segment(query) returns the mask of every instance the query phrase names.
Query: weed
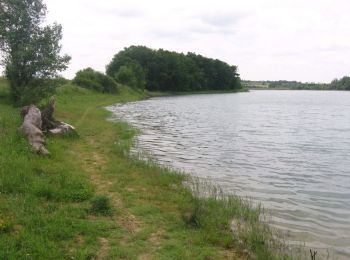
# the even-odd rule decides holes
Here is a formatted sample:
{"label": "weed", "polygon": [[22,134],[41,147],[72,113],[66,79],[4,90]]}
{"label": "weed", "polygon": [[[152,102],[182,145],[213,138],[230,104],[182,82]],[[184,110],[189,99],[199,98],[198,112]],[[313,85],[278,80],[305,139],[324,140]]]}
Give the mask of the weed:
{"label": "weed", "polygon": [[91,200],[91,211],[93,214],[100,215],[98,214],[106,216],[112,214],[112,208],[110,198],[104,195],[100,195],[93,197]]}

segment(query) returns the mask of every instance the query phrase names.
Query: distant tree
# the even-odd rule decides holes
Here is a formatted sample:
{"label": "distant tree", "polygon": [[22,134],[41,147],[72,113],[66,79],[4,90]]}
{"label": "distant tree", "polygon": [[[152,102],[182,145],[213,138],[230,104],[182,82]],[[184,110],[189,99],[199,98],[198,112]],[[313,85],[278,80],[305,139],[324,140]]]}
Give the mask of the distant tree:
{"label": "distant tree", "polygon": [[87,68],[77,72],[75,78],[73,79],[73,83],[81,87],[94,90],[99,92],[108,93],[116,93],[118,89],[117,84],[114,79],[100,72],[96,71],[91,68]]}
{"label": "distant tree", "polygon": [[0,51],[2,55],[1,63],[5,68],[5,76],[9,79],[12,99],[17,103],[22,101],[23,96],[30,95],[33,91],[40,92],[47,79],[57,76],[57,72],[65,70],[70,59],[68,55],[60,56],[61,46],[59,43],[62,38],[62,27],[58,24],[48,25],[42,26],[46,15],[46,7],[42,0],[0,0]]}
{"label": "distant tree", "polygon": [[115,75],[115,78],[117,82],[136,88],[140,89],[144,89],[146,83],[145,78],[145,74],[142,68],[139,64],[134,62],[130,62],[125,65],[123,65],[120,67]]}
{"label": "distant tree", "polygon": [[188,91],[211,90],[235,90],[241,87],[240,79],[236,66],[231,66],[222,61],[208,58],[192,53],[185,54],[168,51],[161,49],[157,50],[153,50],[144,46],[131,46],[121,51],[114,56],[112,60],[107,66],[107,74],[120,82],[130,85],[134,85],[134,77],[140,76],[139,82],[143,82],[143,77],[146,90],[169,91]]}
{"label": "distant tree", "polygon": [[331,85],[331,89],[342,90],[350,90],[350,77],[346,76],[344,76],[344,77],[340,79],[336,79],[332,81],[330,85]]}

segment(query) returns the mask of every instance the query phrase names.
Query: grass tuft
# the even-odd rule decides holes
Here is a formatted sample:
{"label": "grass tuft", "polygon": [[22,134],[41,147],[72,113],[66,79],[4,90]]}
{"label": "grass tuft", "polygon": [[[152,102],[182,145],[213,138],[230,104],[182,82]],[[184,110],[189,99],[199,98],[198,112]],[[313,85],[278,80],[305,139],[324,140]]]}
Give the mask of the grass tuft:
{"label": "grass tuft", "polygon": [[110,198],[104,195],[100,195],[93,197],[91,200],[91,210],[90,210],[93,214],[100,215],[108,216],[112,215],[112,207],[111,203]]}
{"label": "grass tuft", "polygon": [[242,255],[247,254],[258,259],[283,259],[287,257],[284,251],[286,248],[283,241],[277,241],[271,228],[260,220],[266,217],[263,208],[259,205],[254,207],[250,201],[236,196],[224,194],[220,187],[198,178],[190,178],[185,182],[193,194],[192,201],[188,210],[183,214],[183,218],[186,224],[203,232],[206,240],[214,245],[226,248],[236,248]]}

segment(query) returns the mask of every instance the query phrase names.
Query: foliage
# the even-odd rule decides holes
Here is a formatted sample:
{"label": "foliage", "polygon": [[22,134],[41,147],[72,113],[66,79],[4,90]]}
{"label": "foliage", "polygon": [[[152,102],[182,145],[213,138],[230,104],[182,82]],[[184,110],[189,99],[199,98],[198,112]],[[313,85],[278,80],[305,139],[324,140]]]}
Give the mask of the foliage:
{"label": "foliage", "polygon": [[304,90],[350,90],[350,77],[344,76],[343,78],[334,80],[330,83],[314,83],[312,82],[306,83],[295,81],[288,81],[284,80],[274,81],[242,81],[243,85],[250,88],[262,88],[281,89]]}
{"label": "foliage", "polygon": [[91,68],[87,68],[77,72],[75,78],[73,79],[73,83],[81,87],[94,90],[105,93],[116,93],[118,88],[116,83],[113,78],[112,78],[97,71],[95,71]]}
{"label": "foliage", "polygon": [[[66,55],[60,57],[61,46],[59,43],[62,37],[62,28],[59,24],[47,25],[43,25],[46,14],[46,7],[42,0],[2,0],[0,3],[0,51],[2,54],[2,63],[5,67],[5,76],[9,79],[11,94],[13,101],[18,103],[31,98],[27,96],[23,100],[22,96],[30,94],[34,97],[39,95],[44,95],[48,91],[40,89],[47,87],[44,80],[55,76],[58,71],[62,71],[67,68],[70,57]],[[31,94],[31,89],[36,86],[35,94]],[[42,82],[37,79],[44,79]]]}
{"label": "foliage", "polygon": [[344,76],[344,77],[340,79],[336,79],[331,82],[330,87],[331,89],[342,90],[350,90],[350,77],[346,76]]}
{"label": "foliage", "polygon": [[[116,54],[112,60],[107,66],[107,74],[119,81],[126,79],[126,75],[133,80],[132,74],[145,76],[145,89],[152,91],[171,91],[169,92],[190,91],[221,90],[235,90],[241,87],[239,77],[236,66],[231,66],[222,61],[208,58],[193,53],[189,53],[185,55],[181,53],[172,52],[161,49],[155,50],[142,46],[131,46]],[[135,63],[139,69],[132,68],[135,73],[131,73],[130,65],[135,67]]]}
{"label": "foliage", "polygon": [[[267,84],[269,88],[280,89],[293,89],[320,90],[350,90],[350,77],[345,76],[344,78],[338,79],[333,80],[332,82],[328,84],[324,83],[305,83],[297,81],[277,80],[279,81],[269,81],[253,82],[253,87],[258,84],[255,83],[262,83]],[[248,85],[252,83],[251,81],[245,81],[243,84]]]}
{"label": "foliage", "polygon": [[130,63],[126,65],[122,65],[118,70],[115,76],[116,81],[129,86],[141,89],[144,89],[146,83],[145,78],[145,74],[143,70],[139,64],[135,63]]}
{"label": "foliage", "polygon": [[112,213],[112,209],[111,202],[109,197],[102,195],[98,195],[100,196],[96,196],[91,199],[91,212],[95,214],[107,215],[111,215]]}
{"label": "foliage", "polygon": [[329,89],[329,84],[321,83],[304,83],[296,81],[290,81],[280,80],[278,81],[269,81],[269,88],[282,89],[286,89],[305,90],[325,90]]}
{"label": "foliage", "polygon": [[43,99],[53,95],[55,92],[55,86],[52,82],[47,79],[41,78],[37,78],[32,80],[28,83],[27,87],[22,90],[20,97],[17,102],[19,104],[39,104]]}

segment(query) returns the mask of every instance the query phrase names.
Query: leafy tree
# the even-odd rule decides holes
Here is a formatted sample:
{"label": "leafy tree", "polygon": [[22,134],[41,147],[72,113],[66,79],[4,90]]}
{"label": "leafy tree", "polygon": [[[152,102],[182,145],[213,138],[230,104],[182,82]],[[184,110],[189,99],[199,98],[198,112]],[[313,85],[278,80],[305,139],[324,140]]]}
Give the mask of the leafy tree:
{"label": "leafy tree", "polygon": [[108,93],[116,93],[118,88],[116,83],[114,79],[90,68],[86,68],[77,72],[75,78],[73,79],[73,83],[79,86],[84,88],[91,89],[101,92]]}
{"label": "leafy tree", "polygon": [[116,80],[121,83],[129,86],[134,87],[137,85],[137,81],[136,76],[134,72],[131,67],[127,66],[128,65],[125,65],[121,66],[115,76]]}
{"label": "leafy tree", "polygon": [[62,38],[62,28],[60,24],[47,25],[43,26],[44,21],[47,9],[42,0],[0,0],[0,51],[2,55],[1,63],[5,68],[5,76],[10,80],[11,94],[14,102],[20,102],[24,95],[31,94],[31,89],[36,86],[38,93],[48,79],[54,77],[57,72],[65,70],[70,59],[68,55],[60,56],[61,46],[59,43]]}
{"label": "leafy tree", "polygon": [[350,90],[350,77],[346,76],[344,76],[344,77],[340,79],[336,79],[331,82],[330,87],[331,89],[342,90]]}
{"label": "leafy tree", "polygon": [[[140,76],[140,82],[144,82],[146,90],[169,91],[188,91],[211,90],[235,90],[241,87],[240,79],[236,66],[231,66],[224,62],[219,60],[215,60],[191,53],[186,54],[167,51],[161,49],[157,50],[153,50],[144,46],[130,46],[116,54],[107,66],[107,74],[122,83],[132,85],[135,77]],[[139,88],[143,84],[137,84]]]}
{"label": "leafy tree", "polygon": [[[281,80],[277,81],[266,81],[266,82],[269,86],[269,88],[291,89],[300,90],[322,90],[337,89],[336,83],[334,83],[338,80],[333,81],[331,84],[323,83],[315,83],[311,82],[305,83],[296,81],[292,81]],[[342,88],[337,88],[340,89]]]}
{"label": "leafy tree", "polygon": [[115,75],[115,77],[116,81],[134,88],[144,89],[146,81],[145,80],[145,76],[144,72],[142,68],[139,64],[135,63],[132,62],[127,64],[120,67]]}

